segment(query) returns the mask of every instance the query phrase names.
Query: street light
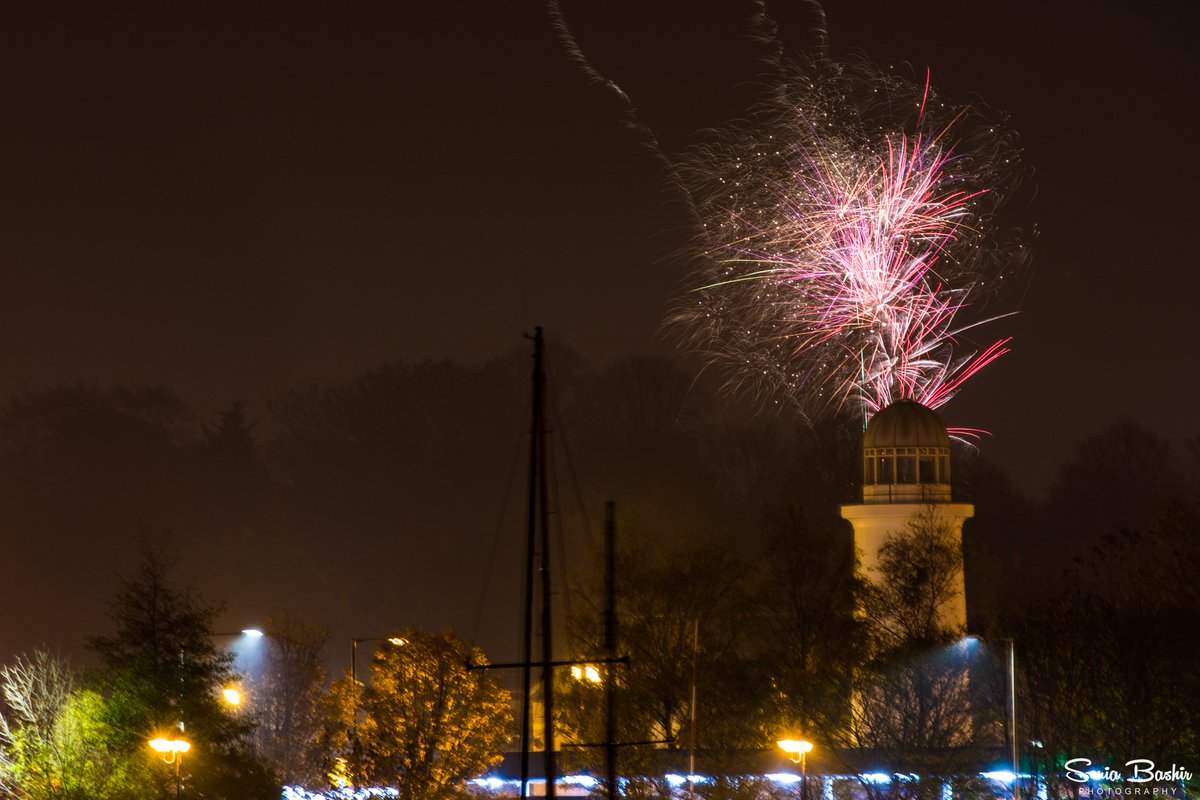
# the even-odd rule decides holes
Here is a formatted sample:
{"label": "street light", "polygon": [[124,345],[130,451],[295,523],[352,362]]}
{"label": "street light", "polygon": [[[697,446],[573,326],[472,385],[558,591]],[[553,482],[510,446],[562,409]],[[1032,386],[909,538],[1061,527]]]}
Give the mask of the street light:
{"label": "street light", "polygon": [[807,800],[807,785],[806,756],[813,748],[813,744],[805,740],[784,739],[777,742],[778,746],[790,757],[793,762],[801,765],[801,800]]}
{"label": "street light", "polygon": [[[1011,768],[1013,776],[1012,787],[1012,794],[1013,800],[1020,800],[1019,744],[1016,711],[1015,670],[1015,641],[1011,638],[996,638],[992,640],[1008,643],[1008,661],[1007,670],[1009,702],[1009,736],[1011,748]],[[969,641],[984,641],[983,637],[972,635],[965,638]]]}
{"label": "street light", "polygon": [[240,690],[235,687],[228,687],[223,689],[222,694],[223,698],[227,704],[234,707],[238,707],[242,704],[244,697]]}
{"label": "street light", "polygon": [[404,646],[410,642],[405,638],[396,636],[390,637],[374,637],[352,638],[352,683],[355,689],[357,688],[357,655],[358,645],[362,643],[378,641],[386,641],[395,646]]}
{"label": "street light", "polygon": [[183,754],[189,751],[191,745],[188,741],[180,739],[174,740],[158,737],[147,742],[153,750],[163,755],[163,761],[168,764],[173,764],[175,768],[176,796],[177,800],[181,795],[181,765]]}
{"label": "street light", "polygon": [[571,668],[572,677],[577,681],[598,684],[602,682],[602,677],[599,670],[595,665],[573,665]]}
{"label": "street light", "polygon": [[235,637],[242,636],[251,639],[258,639],[263,638],[265,634],[261,629],[254,627],[249,627],[236,631],[209,632],[209,636],[214,638],[221,637]]}
{"label": "street light", "polygon": [[396,636],[384,637],[364,637],[352,638],[352,648],[351,671],[352,683],[351,687],[352,693],[351,698],[352,702],[351,737],[352,746],[356,747],[358,742],[357,729],[358,700],[357,661],[357,650],[360,643],[380,641],[386,641],[394,646],[399,647],[409,644],[409,640],[403,637]]}
{"label": "street light", "polygon": [[249,660],[252,654],[257,652],[261,641],[265,638],[264,631],[256,627],[249,627],[234,631],[210,631],[207,635],[213,639],[232,639],[233,641],[223,646],[234,654],[235,662]]}

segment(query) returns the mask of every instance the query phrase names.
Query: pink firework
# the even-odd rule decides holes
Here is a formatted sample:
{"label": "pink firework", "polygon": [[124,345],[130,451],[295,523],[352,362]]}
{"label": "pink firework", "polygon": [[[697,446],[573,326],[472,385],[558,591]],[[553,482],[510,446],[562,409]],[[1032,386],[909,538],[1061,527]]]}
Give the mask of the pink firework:
{"label": "pink firework", "polygon": [[936,407],[946,403],[971,376],[1007,352],[1008,338],[975,341],[974,329],[999,317],[982,313],[1009,275],[1024,263],[1024,251],[998,229],[995,212],[1015,175],[1016,154],[995,126],[973,111],[946,107],[924,86],[860,67],[855,71],[836,69],[824,75],[798,74],[782,108],[760,118],[759,125],[727,135],[693,154],[680,173],[703,223],[697,287],[684,298],[672,319],[685,331],[689,342],[728,369],[731,381],[777,401],[781,395],[811,415],[853,407],[868,414],[902,397]]}

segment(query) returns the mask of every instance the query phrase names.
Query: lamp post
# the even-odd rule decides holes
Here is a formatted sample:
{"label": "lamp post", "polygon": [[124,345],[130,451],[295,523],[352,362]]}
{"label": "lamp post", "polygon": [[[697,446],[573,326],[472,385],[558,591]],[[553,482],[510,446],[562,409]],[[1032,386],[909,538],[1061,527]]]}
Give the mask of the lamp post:
{"label": "lamp post", "polygon": [[183,754],[190,750],[190,744],[187,740],[177,739],[173,740],[160,737],[150,740],[148,743],[151,748],[162,755],[165,763],[174,765],[175,769],[176,796],[177,800],[181,797],[181,765]]}
{"label": "lamp post", "polygon": [[[1012,800],[1020,800],[1019,774],[1019,742],[1017,725],[1015,673],[1015,642],[1013,638],[1004,637],[991,640],[1006,643],[1008,647],[1007,660],[1008,725],[1010,745],[1010,757],[1012,778]],[[966,637],[966,641],[986,641],[983,637],[973,635]]]}
{"label": "lamp post", "polygon": [[801,764],[801,800],[807,800],[807,782],[806,759],[807,753],[813,749],[813,744],[805,740],[784,739],[777,742],[778,746],[787,753],[794,763]]}
{"label": "lamp post", "polygon": [[[352,638],[351,671],[352,683],[351,687],[352,693],[351,741],[356,763],[353,767],[357,768],[357,750],[358,746],[357,725],[359,686],[357,678],[357,650],[360,643],[383,641],[398,647],[409,644],[407,638],[396,636],[385,637],[381,636],[374,637],[360,637]],[[353,776],[353,768],[350,775]]]}
{"label": "lamp post", "polygon": [[1008,644],[1008,657],[1009,698],[1011,755],[1013,777],[1013,800],[1020,800],[1019,787],[1019,761],[1018,736],[1016,714],[1015,663],[1015,641],[1011,638],[1004,639]]}
{"label": "lamp post", "polygon": [[391,637],[374,637],[352,638],[352,657],[351,661],[352,667],[352,683],[355,689],[357,689],[357,655],[358,645],[362,643],[387,640],[386,641],[395,646],[402,646],[408,644],[408,640],[402,637],[393,636]]}

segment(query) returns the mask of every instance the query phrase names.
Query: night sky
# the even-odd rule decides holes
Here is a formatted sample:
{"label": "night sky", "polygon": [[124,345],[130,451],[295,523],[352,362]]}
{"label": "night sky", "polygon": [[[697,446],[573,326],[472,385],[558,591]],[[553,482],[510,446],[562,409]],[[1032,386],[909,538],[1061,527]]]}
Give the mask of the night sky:
{"label": "night sky", "polygon": [[[169,385],[205,416],[242,397],[260,414],[271,394],[308,383],[346,378],[387,360],[448,357],[473,363],[510,352],[534,323],[590,360],[675,351],[660,329],[664,311],[683,283],[687,222],[658,163],[625,126],[613,95],[587,81],[559,50],[540,3],[315,3],[300,4],[6,4],[0,11],[0,270],[0,397],[65,381]],[[954,100],[980,99],[1009,114],[1036,176],[1011,209],[1013,221],[1037,226],[1033,276],[1014,302],[1013,352],[976,379],[943,411],[947,422],[992,430],[981,446],[1026,491],[1039,496],[1079,439],[1126,415],[1172,440],[1197,434],[1195,210],[1196,66],[1192,5],[1097,2],[831,2],[825,5],[834,52],[861,48],[882,63],[908,62]],[[753,3],[576,2],[562,4],[582,47],[601,71],[621,84],[670,156],[702,130],[743,114],[762,50],[748,35]],[[67,557],[112,550],[96,562],[99,605],[130,547],[81,535]],[[771,5],[785,49],[811,45],[812,11],[801,2]],[[82,635],[69,604],[52,611],[45,640],[76,650]]]}

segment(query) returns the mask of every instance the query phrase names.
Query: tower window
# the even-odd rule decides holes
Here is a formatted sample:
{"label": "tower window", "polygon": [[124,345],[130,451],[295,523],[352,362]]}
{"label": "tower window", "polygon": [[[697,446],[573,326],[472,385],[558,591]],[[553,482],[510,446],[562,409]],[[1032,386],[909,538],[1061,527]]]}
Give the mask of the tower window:
{"label": "tower window", "polygon": [[922,455],[919,460],[919,477],[918,482],[923,483],[937,483],[938,479],[935,467],[937,462],[932,455]]}
{"label": "tower window", "polygon": [[893,463],[893,458],[889,456],[881,456],[876,459],[876,483],[890,484],[895,482]]}

